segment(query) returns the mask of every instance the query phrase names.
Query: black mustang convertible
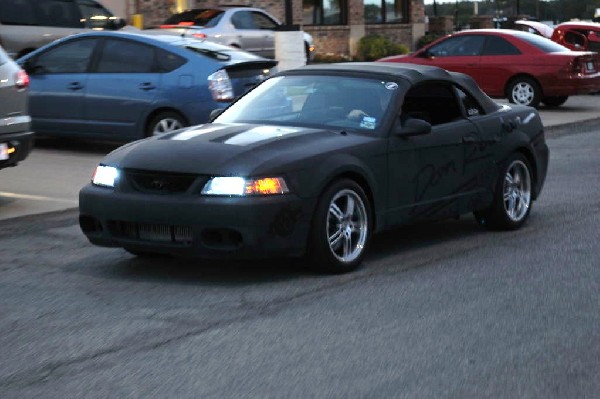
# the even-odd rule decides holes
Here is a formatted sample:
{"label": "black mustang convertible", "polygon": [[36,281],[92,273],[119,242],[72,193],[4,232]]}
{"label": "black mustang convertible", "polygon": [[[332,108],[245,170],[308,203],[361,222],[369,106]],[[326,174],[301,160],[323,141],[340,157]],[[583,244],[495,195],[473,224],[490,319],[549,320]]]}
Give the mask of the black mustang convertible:
{"label": "black mustang convertible", "polygon": [[540,117],[533,107],[499,105],[484,94],[468,76],[432,67],[373,63],[351,63],[311,66],[283,72],[267,80],[205,124],[127,144],[109,154],[96,169],[91,183],[80,191],[80,226],[92,244],[122,248],[136,255],[169,254],[186,256],[243,258],[279,255],[305,256],[314,268],[330,272],[350,271],[359,265],[374,233],[403,224],[473,212],[478,222],[494,229],[517,229],[525,222],[545,180],[549,154]]}

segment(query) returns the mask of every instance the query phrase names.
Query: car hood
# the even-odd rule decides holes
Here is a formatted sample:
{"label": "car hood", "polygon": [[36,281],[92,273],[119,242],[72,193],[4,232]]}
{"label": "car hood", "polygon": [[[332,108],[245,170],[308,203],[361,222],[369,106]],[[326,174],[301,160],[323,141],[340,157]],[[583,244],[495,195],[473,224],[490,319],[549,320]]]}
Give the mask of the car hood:
{"label": "car hood", "polygon": [[370,142],[375,141],[376,137],[363,134],[301,127],[243,124],[215,124],[197,126],[135,142],[119,148],[107,156],[101,163],[122,168],[214,175],[239,175],[243,176],[260,175],[266,173],[278,173],[305,168],[307,164],[318,161],[322,156],[344,149],[355,147],[359,148]]}

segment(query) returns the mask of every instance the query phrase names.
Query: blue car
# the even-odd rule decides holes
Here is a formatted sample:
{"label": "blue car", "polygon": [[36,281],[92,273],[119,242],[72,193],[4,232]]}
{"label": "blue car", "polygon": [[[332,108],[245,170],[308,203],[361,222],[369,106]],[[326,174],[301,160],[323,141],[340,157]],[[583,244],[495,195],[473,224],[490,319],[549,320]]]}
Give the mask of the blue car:
{"label": "blue car", "polygon": [[152,36],[128,32],[88,32],[59,40],[16,60],[30,76],[30,114],[32,118],[32,129],[37,135],[88,138],[116,141],[129,141],[179,129],[183,127],[208,122],[211,111],[225,107],[236,98],[270,76],[276,66],[277,62],[230,47],[195,39],[175,36]]}

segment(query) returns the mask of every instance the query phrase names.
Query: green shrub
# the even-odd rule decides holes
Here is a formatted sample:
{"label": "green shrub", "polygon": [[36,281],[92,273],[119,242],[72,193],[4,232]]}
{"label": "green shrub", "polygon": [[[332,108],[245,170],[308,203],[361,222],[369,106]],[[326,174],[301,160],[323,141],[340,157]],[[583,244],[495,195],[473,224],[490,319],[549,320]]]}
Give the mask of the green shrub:
{"label": "green shrub", "polygon": [[333,63],[348,62],[353,61],[352,57],[343,54],[325,53],[317,53],[311,63]]}
{"label": "green shrub", "polygon": [[405,54],[409,52],[408,47],[402,44],[393,43],[386,37],[372,34],[361,38],[358,44],[358,52],[357,56],[360,60],[367,61],[374,61],[381,58],[392,55]]}

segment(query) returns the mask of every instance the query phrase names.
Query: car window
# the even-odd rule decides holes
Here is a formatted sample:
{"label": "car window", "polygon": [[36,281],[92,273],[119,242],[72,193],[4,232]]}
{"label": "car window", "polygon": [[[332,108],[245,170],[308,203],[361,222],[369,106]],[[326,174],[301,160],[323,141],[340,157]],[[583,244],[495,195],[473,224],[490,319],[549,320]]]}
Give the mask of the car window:
{"label": "car window", "polygon": [[482,55],[518,55],[522,53],[512,44],[505,39],[501,37],[489,35],[486,39],[485,45],[483,50]]}
{"label": "car window", "polygon": [[474,97],[462,89],[455,86],[455,89],[459,99],[461,101],[468,118],[479,116],[485,114],[485,110],[483,108]]}
{"label": "car window", "polygon": [[96,73],[150,73],[154,71],[155,52],[153,47],[128,40],[120,40],[108,39],[104,45],[96,69]]}
{"label": "car window", "polygon": [[34,25],[37,23],[34,12],[33,5],[30,0],[16,0],[12,1],[0,1],[0,20],[2,24],[11,25]]}
{"label": "car window", "polygon": [[77,0],[77,4],[82,15],[84,26],[91,28],[105,28],[113,15],[107,10],[97,2],[90,0]]}
{"label": "car window", "polygon": [[432,56],[438,57],[455,56],[475,56],[480,54],[483,44],[485,40],[485,36],[481,35],[462,35],[449,38],[431,47],[427,53]]}
{"label": "car window", "polygon": [[569,31],[565,33],[564,37],[564,41],[567,43],[577,46],[584,47],[586,43],[586,37],[582,34],[576,31]]}
{"label": "car window", "polygon": [[278,26],[278,24],[269,17],[263,13],[254,11],[252,14],[254,20],[254,24],[258,29],[267,30],[275,30]]}
{"label": "car window", "polygon": [[569,51],[567,48],[549,39],[536,35],[531,34],[524,32],[516,32],[515,36],[534,46],[538,48],[542,51],[546,53],[558,52],[562,52]]}
{"label": "car window", "polygon": [[186,59],[170,52],[162,49],[156,49],[157,53],[157,64],[158,72],[163,73],[170,72],[178,68],[187,62]]}
{"label": "car window", "polygon": [[169,25],[176,25],[183,22],[191,22],[197,26],[212,27],[216,26],[224,14],[224,10],[214,9],[195,9],[172,15],[172,16],[165,20],[164,24]]}
{"label": "car window", "polygon": [[464,118],[453,86],[446,82],[428,82],[414,85],[405,95],[402,107],[401,114],[402,118],[413,118],[425,120],[434,126],[459,120]]}
{"label": "car window", "polygon": [[34,71],[42,73],[83,73],[87,71],[91,55],[98,42],[97,39],[90,38],[70,41],[60,45],[40,54],[35,60],[33,67]]}
{"label": "car window", "polygon": [[235,12],[231,18],[232,23],[236,29],[259,29],[255,24],[254,18],[252,13],[248,11],[239,11]]}
{"label": "car window", "polygon": [[67,27],[72,28],[82,28],[83,24],[81,20],[81,15],[75,4],[71,1],[59,0],[36,0],[35,4],[35,8],[38,24],[42,26]]}

